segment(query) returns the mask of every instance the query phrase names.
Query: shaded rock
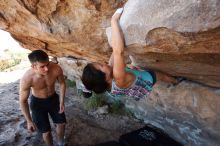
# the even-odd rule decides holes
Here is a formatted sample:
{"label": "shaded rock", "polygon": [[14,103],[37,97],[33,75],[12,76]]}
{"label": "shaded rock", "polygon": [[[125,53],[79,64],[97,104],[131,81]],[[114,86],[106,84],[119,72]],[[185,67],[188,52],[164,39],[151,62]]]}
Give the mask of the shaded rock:
{"label": "shaded rock", "polygon": [[[175,76],[181,76],[186,77],[191,80],[215,87],[220,87],[220,29],[219,8],[220,2],[217,0],[193,0],[185,1],[181,0],[167,1],[163,0],[157,1],[129,0],[125,6],[125,10],[120,21],[124,32],[127,45],[126,53],[132,55],[135,64],[168,73]],[[2,0],[0,4],[0,28],[7,31],[26,48],[31,50],[38,49],[43,49],[53,56],[63,57],[71,56],[77,59],[83,59],[91,61],[107,62],[111,52],[105,33],[105,29],[110,26],[110,18],[116,8],[121,6],[126,1],[122,0],[59,0],[55,1],[43,0]],[[144,102],[135,102],[125,98],[125,102],[128,107],[134,111],[136,116],[163,129],[176,139],[188,146],[204,146],[211,145],[215,146],[219,145],[220,127],[219,123],[220,119],[219,110],[219,89],[211,88],[188,82],[184,82],[175,87],[169,87],[165,84],[160,83],[156,86],[150,97]],[[69,118],[75,124],[69,125],[70,135],[73,135],[84,128],[86,133],[93,131],[98,131],[97,136],[104,136],[100,139],[105,140],[110,136],[114,136],[114,131],[107,132],[107,137],[102,130],[105,125],[101,127],[95,126],[87,129],[85,125],[86,121],[93,124],[90,120],[77,119],[72,110],[75,106],[69,105],[70,109],[68,115],[74,115],[75,116]],[[18,103],[12,102],[2,98],[1,102],[10,105],[1,109],[1,119],[12,122],[9,127],[15,126],[13,120],[16,121],[18,110]],[[72,79],[80,77],[80,73],[83,66],[77,65],[77,61],[70,63],[72,61],[64,61],[63,68],[67,76]],[[68,137],[70,141],[74,143],[78,142],[82,145],[102,141],[93,136],[90,142],[78,140],[85,135],[81,133],[75,137]],[[17,139],[16,144],[18,145],[25,141],[19,139],[18,132],[13,133],[8,129],[10,137],[8,141],[11,145],[10,139]],[[7,124],[2,130],[2,132],[7,131]],[[17,108],[16,110],[8,112],[9,109]],[[11,121],[7,116],[12,116]],[[68,104],[73,103],[69,99]],[[24,134],[25,128],[22,123]],[[127,126],[125,120],[123,124]],[[79,122],[83,125],[78,126]],[[1,90],[0,93],[6,93]],[[88,135],[86,139],[90,139]]]}
{"label": "shaded rock", "polygon": [[80,80],[81,78],[82,71],[85,66],[88,62],[89,61],[77,59],[69,57],[61,57],[63,58],[58,58],[58,62],[62,69],[64,73],[64,74],[68,79],[73,80]]}
{"label": "shaded rock", "polygon": [[97,114],[108,114],[109,113],[109,109],[108,105],[104,105],[106,106],[98,107],[98,109],[94,112]]}
{"label": "shaded rock", "polygon": [[174,87],[172,86],[167,86],[167,84],[162,82],[155,83],[154,89],[150,95],[147,99],[142,99],[138,101],[128,97],[123,97],[121,100],[135,115],[138,119],[142,119],[146,123],[150,123],[157,127],[161,128],[178,141],[179,141],[186,146],[209,146],[207,145],[218,146],[220,143],[219,138],[220,134],[219,130],[220,124],[219,120],[220,114],[220,109],[219,105],[220,101],[220,97],[217,93],[218,90],[203,86],[200,86],[186,81],[184,81]]}
{"label": "shaded rock", "polygon": [[109,24],[109,19],[112,13],[115,9],[123,4],[126,0],[121,0],[117,1],[111,0],[96,1],[92,0],[57,0],[53,1],[47,0],[2,0],[0,7],[0,28],[11,33],[14,38],[24,47],[31,50],[38,49],[42,49],[54,56],[69,56],[69,55],[80,58],[84,58],[92,60],[105,60],[107,57],[110,50],[107,41],[104,31]]}
{"label": "shaded rock", "polygon": [[132,45],[127,48],[132,55],[135,63],[137,65],[161,71],[176,76],[180,76],[211,86],[216,87],[220,87],[220,77],[219,79],[220,71],[220,50],[216,47],[220,45],[220,28],[219,28],[205,32],[195,34],[191,33],[179,33],[169,29],[163,28],[152,29],[148,34],[148,39],[149,45],[145,46]]}
{"label": "shaded rock", "polygon": [[[129,0],[126,4],[121,20],[121,24],[125,35],[126,43],[128,47],[125,53],[133,55],[136,62],[139,66],[147,67],[165,72],[174,76],[183,76],[189,79],[205,84],[216,87],[220,87],[219,74],[219,57],[219,45],[220,31],[219,27],[220,21],[219,17],[220,13],[220,4],[218,0],[210,0],[206,1],[202,0],[193,0],[187,1],[179,0],[171,1],[161,0],[156,2],[152,0],[146,1],[142,0],[138,1],[133,0]],[[127,0],[121,0],[117,1],[111,0],[65,0],[67,1],[59,0],[54,1],[44,0],[2,0],[0,7],[0,28],[11,33],[14,38],[24,47],[31,50],[38,49],[43,49],[51,55],[61,57],[66,56],[70,56],[91,61],[107,62],[111,52],[105,33],[105,29],[110,26],[110,20],[111,16],[117,7],[121,7]]]}
{"label": "shaded rock", "polygon": [[[220,4],[218,0],[210,1],[205,1],[201,0],[197,1],[171,0],[161,0],[156,2],[152,0],[148,1],[141,0],[139,1],[131,0],[126,3],[124,11],[120,20],[121,27],[125,35],[125,41],[127,46],[126,51],[132,54],[135,64],[141,66],[164,72],[174,76],[182,76],[195,81],[214,87],[220,87],[220,49],[217,48],[220,44],[220,21],[219,17],[220,13]],[[107,28],[107,33],[110,43],[110,28]]]}

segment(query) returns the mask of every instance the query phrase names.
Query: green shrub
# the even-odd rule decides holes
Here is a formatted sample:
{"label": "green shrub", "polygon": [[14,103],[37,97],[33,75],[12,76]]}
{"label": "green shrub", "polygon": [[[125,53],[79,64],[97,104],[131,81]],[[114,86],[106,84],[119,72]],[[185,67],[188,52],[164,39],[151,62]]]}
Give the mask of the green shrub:
{"label": "green shrub", "polygon": [[128,117],[133,117],[134,118],[135,117],[133,112],[127,108],[125,107],[124,106],[125,115],[130,116]]}
{"label": "green shrub", "polygon": [[133,117],[133,113],[127,108],[123,105],[125,104],[123,104],[119,101],[117,101],[113,102],[110,106],[110,112],[114,114],[123,115],[130,116],[128,117]]}
{"label": "green shrub", "polygon": [[100,107],[104,105],[105,105],[105,100],[103,96],[101,95],[100,95],[93,93],[93,95],[85,101],[86,108],[89,109],[94,109],[98,107]]}
{"label": "green shrub", "polygon": [[113,102],[110,106],[110,112],[116,114],[121,114],[122,112],[123,105],[120,101],[117,101]]}
{"label": "green shrub", "polygon": [[74,81],[67,79],[66,80],[66,86],[69,87],[75,87],[76,86],[76,82],[73,80]]}
{"label": "green shrub", "polygon": [[125,107],[123,103],[120,102],[122,101],[117,100],[111,103],[106,102],[106,98],[105,95],[101,94],[97,94],[93,93],[93,95],[89,98],[85,100],[85,105],[87,110],[94,109],[98,108],[96,107],[101,107],[107,104],[109,104],[110,109],[110,113],[119,115],[123,115],[131,117],[134,117],[133,113],[127,108]]}
{"label": "green shrub", "polygon": [[0,60],[0,71],[3,71],[7,69],[17,65],[18,64],[20,64],[23,59],[24,61],[27,57],[27,53],[21,52],[16,52],[16,53],[8,49],[4,50],[4,59]]}
{"label": "green shrub", "polygon": [[0,71],[4,71],[4,70],[12,67],[20,63],[21,61],[21,59],[17,59],[13,58],[14,59],[1,60],[0,63]]}

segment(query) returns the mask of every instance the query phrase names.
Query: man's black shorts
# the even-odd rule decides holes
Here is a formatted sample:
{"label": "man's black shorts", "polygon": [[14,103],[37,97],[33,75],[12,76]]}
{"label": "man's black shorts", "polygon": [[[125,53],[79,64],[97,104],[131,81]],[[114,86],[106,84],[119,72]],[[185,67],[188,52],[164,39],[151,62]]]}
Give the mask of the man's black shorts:
{"label": "man's black shorts", "polygon": [[54,123],[58,124],[59,123],[66,123],[66,120],[65,113],[61,113],[60,115],[59,111],[60,107],[59,98],[58,94],[54,93],[53,95],[45,99],[43,99],[36,97],[32,95],[31,98],[30,107],[32,111],[32,117],[33,121],[36,125],[39,131],[39,132],[43,133],[47,132],[51,130],[48,114],[50,115]]}

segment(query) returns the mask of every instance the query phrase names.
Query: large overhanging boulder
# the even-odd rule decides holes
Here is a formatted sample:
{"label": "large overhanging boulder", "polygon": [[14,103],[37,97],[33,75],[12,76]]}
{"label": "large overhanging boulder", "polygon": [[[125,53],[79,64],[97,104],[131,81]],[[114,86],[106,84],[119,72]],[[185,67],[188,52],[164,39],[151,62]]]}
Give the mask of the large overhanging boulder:
{"label": "large overhanging boulder", "polygon": [[51,0],[1,0],[0,5],[0,29],[10,32],[13,37],[24,47],[31,50],[40,49],[47,51],[50,55],[57,56],[74,56],[72,57],[87,59],[91,61],[104,61],[109,57],[111,49],[108,44],[105,30],[109,25],[111,16],[116,8],[122,6],[125,2],[125,0]]}
{"label": "large overhanging boulder", "polygon": [[[157,1],[151,0],[130,0],[126,3],[124,12],[121,19],[121,25],[125,34],[126,42],[127,46],[126,53],[132,55],[134,60],[138,65],[162,71],[175,76],[182,76],[195,81],[216,87],[220,87],[220,30],[219,26],[220,22],[220,2],[217,0],[190,0],[186,1],[182,0],[161,0]],[[1,0],[0,7],[0,28],[7,31],[26,48],[31,50],[38,49],[43,49],[53,56],[69,56],[94,61],[106,62],[111,54],[111,50],[105,33],[105,29],[110,26],[110,18],[116,8],[122,6],[127,0],[56,0]]]}
{"label": "large overhanging boulder", "polygon": [[[162,0],[158,1],[150,0],[147,1],[143,0],[129,0],[126,4],[123,14],[120,20],[121,27],[125,35],[126,45],[127,46],[126,51],[133,56],[133,60],[137,65],[150,68],[155,70],[159,70],[175,76],[182,76],[195,81],[216,87],[220,87],[220,16],[220,2],[217,0],[206,0],[208,1],[200,0],[191,0],[187,1],[183,0]],[[106,30],[109,42],[111,42],[110,37],[111,27]]]}
{"label": "large overhanging boulder", "polygon": [[[220,16],[220,4],[219,0],[146,0],[129,0],[126,4],[120,23],[125,34],[127,48],[126,53],[132,55],[132,59],[137,65],[163,71],[176,76],[182,76],[192,80],[216,87],[220,87]],[[53,56],[59,56],[58,60],[68,78],[76,80],[80,78],[81,72],[87,61],[98,61],[102,62],[107,61],[111,53],[111,49],[108,43],[105,29],[110,26],[110,18],[116,8],[122,6],[126,0],[16,0],[1,0],[0,5],[0,28],[9,32],[26,48],[31,50],[38,49],[43,49]],[[184,81],[174,87],[162,82],[157,82],[151,95],[147,98],[136,101],[131,98],[125,98],[124,102],[126,106],[133,110],[135,116],[143,120],[147,123],[151,123],[163,129],[170,135],[187,146],[207,146],[205,145],[219,146],[220,126],[219,98],[220,92],[219,88],[212,88],[187,81]],[[67,56],[69,57],[59,58],[62,56]]]}

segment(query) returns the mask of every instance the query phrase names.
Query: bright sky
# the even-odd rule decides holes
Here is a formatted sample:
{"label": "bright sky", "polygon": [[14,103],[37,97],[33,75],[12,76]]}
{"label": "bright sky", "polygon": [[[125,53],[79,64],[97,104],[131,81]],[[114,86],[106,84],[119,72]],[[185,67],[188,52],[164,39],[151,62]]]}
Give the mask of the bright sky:
{"label": "bright sky", "polygon": [[[19,52],[24,52],[24,53],[28,52],[28,50],[23,48],[13,39],[9,33],[2,30],[0,30],[0,60],[3,55],[4,57],[4,50],[7,49],[8,49],[16,53]],[[9,72],[0,72],[0,84],[4,83],[8,83],[13,82],[21,78],[24,73],[26,69],[27,68],[24,68],[16,70]],[[23,65],[25,63],[24,61]]]}
{"label": "bright sky", "polygon": [[13,39],[9,33],[0,29],[0,56],[2,56],[3,52],[5,49],[9,49],[14,51],[17,52],[24,51],[27,49],[23,49],[19,44],[20,43],[18,43]]}

